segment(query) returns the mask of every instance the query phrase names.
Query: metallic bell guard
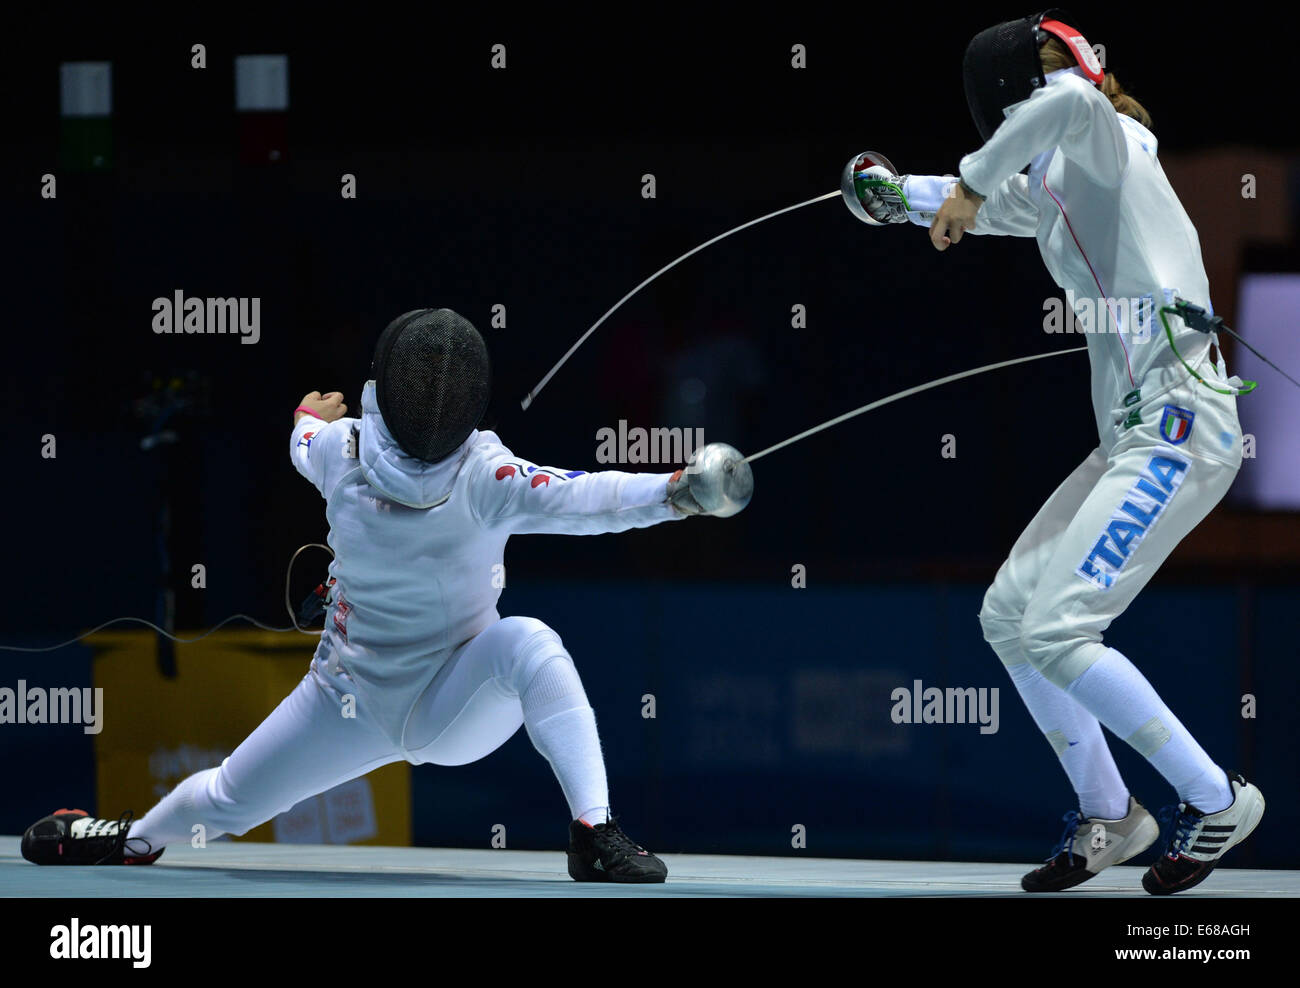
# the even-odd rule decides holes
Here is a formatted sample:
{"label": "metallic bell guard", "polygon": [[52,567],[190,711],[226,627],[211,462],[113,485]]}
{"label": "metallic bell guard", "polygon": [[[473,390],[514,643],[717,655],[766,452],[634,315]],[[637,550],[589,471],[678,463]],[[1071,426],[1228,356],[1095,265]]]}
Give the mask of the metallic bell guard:
{"label": "metallic bell guard", "polygon": [[753,492],[753,477],[751,467],[736,448],[726,443],[714,442],[697,449],[689,459],[683,476],[690,494],[703,512],[716,517],[729,517],[738,513],[749,503]]}

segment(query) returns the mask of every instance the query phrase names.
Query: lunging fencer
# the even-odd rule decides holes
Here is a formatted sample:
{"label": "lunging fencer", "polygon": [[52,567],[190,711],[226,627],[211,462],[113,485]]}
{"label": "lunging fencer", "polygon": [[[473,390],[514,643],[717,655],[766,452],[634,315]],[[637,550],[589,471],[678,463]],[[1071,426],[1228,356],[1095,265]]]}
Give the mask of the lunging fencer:
{"label": "lunging fencer", "polygon": [[486,757],[523,727],[554,771],[570,809],[568,872],[575,881],[663,883],[668,870],[659,858],[630,840],[610,813],[605,767],[595,717],[573,662],[557,633],[537,618],[499,616],[505,543],[514,533],[593,534],[641,528],[690,515],[729,516],[745,507],[752,491],[752,474],[735,449],[715,442],[698,450],[685,470],[661,474],[553,469],[517,457],[493,432],[477,430],[491,391],[486,344],[470,321],[447,309],[422,309],[399,316],[380,335],[358,418],[347,418],[342,394],[311,392],[297,407],[289,446],[293,464],[326,499],[333,585],[319,645],[303,681],[221,765],[190,775],[138,821],[94,819],[81,810],[59,810],[30,827],[21,841],[23,856],[39,864],[152,864],[169,844],[189,840],[197,824],[211,837],[243,833],[310,797],[393,761],[459,766]]}
{"label": "lunging fencer", "polygon": [[[1179,802],[1162,813],[1169,826],[1160,855],[1142,877],[1145,890],[1159,896],[1200,884],[1227,851],[1249,836],[1263,816],[1265,801],[1256,785],[1216,764],[1128,658],[1104,642],[1103,635],[1181,541],[1225,495],[1241,464],[1242,442],[1235,397],[1253,386],[1229,376],[1206,314],[1213,313],[1197,233],[1161,169],[1149,115],[1104,68],[1067,13],[1053,10],[986,29],[969,42],[963,66],[967,102],[984,145],[961,159],[958,176],[899,175],[886,158],[868,151],[846,166],[841,191],[858,217],[874,224],[910,222],[927,227],[938,251],[961,242],[965,233],[1035,237],[1049,273],[1074,303],[1087,334],[1093,408],[1101,443],[1049,498],[1018,539],[987,592],[980,615],[983,632],[1060,761],[1079,799],[1079,809],[1066,815],[1066,831],[1046,864],[1021,879],[1026,892],[1057,891],[1077,885],[1155,844],[1160,828],[1122,781],[1101,730],[1101,724],[1140,753],[1176,790]],[[1095,312],[1103,322],[1089,327],[1084,320]]]}

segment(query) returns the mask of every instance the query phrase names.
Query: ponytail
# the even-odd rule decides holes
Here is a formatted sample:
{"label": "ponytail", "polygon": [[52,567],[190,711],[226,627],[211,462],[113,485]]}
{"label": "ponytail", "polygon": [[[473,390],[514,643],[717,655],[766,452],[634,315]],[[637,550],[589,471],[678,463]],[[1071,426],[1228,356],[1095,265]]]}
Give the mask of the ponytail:
{"label": "ponytail", "polygon": [[1135,99],[1126,93],[1123,87],[1112,73],[1106,72],[1100,87],[1102,93],[1108,97],[1118,113],[1131,117],[1148,129],[1151,129],[1152,122],[1149,112]]}
{"label": "ponytail", "polygon": [[[1118,113],[1131,117],[1147,128],[1151,129],[1152,121],[1149,113],[1137,100],[1127,94],[1115,75],[1107,71],[1100,86],[1100,90],[1110,101]],[[1054,36],[1040,47],[1040,56],[1044,74],[1063,69],[1075,67],[1078,63],[1066,45]]]}

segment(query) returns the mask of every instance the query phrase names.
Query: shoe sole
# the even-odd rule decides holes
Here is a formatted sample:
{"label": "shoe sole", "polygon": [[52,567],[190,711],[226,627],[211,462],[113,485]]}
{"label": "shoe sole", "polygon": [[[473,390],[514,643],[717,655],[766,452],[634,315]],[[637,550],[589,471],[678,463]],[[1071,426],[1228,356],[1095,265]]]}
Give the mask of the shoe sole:
{"label": "shoe sole", "polygon": [[667,875],[621,876],[602,870],[597,870],[586,864],[580,856],[570,853],[568,857],[568,873],[573,880],[579,882],[633,884],[657,884],[665,882]]}
{"label": "shoe sole", "polygon": [[1096,877],[1096,873],[1084,869],[1075,876],[1049,886],[1046,885],[1034,888],[1030,888],[1025,885],[1025,881],[1028,876],[1022,877],[1021,884],[1022,890],[1030,894],[1065,891]]}

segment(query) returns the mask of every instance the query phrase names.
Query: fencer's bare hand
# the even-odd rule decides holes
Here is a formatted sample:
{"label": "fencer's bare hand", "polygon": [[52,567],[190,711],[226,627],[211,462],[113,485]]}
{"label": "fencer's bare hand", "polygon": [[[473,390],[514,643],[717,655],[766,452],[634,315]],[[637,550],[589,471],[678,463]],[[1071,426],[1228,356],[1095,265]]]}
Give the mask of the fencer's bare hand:
{"label": "fencer's bare hand", "polygon": [[977,211],[983,203],[983,199],[966,193],[960,183],[954,183],[951,192],[945,199],[937,213],[929,231],[931,240],[936,249],[942,251],[951,245],[960,242],[965,231],[974,229]]}
{"label": "fencer's bare hand", "polygon": [[[346,415],[347,407],[343,400],[342,392],[331,392],[323,395],[317,391],[313,391],[304,396],[298,404],[301,408],[310,409],[319,418],[326,422],[332,422]],[[294,418],[295,424],[307,413],[303,411],[296,411]]]}

